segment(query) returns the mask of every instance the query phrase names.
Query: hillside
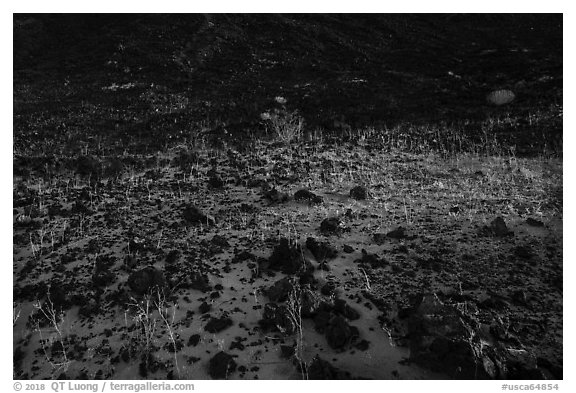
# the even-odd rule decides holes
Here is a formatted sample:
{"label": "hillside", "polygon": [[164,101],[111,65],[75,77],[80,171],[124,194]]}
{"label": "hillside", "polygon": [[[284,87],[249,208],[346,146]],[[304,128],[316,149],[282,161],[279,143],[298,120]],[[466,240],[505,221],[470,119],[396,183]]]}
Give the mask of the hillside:
{"label": "hillside", "polygon": [[[302,113],[310,131],[319,128],[328,132],[361,127],[389,128],[404,123],[456,125],[472,137],[477,137],[479,125],[489,117],[509,119],[508,124],[499,131],[499,138],[527,154],[535,153],[543,146],[542,139],[557,152],[561,147],[562,75],[562,17],[557,15],[263,15],[192,15],[51,16],[15,16],[15,86],[16,114],[38,100],[56,101],[62,110],[73,112],[78,109],[67,105],[88,98],[102,109],[91,115],[90,123],[101,123],[101,128],[118,127],[115,133],[131,133],[136,128],[148,128],[155,140],[174,137],[201,124],[217,133],[224,128],[230,133],[242,136],[262,129],[260,114],[270,108],[275,96],[286,97],[289,108]],[[142,98],[151,85],[164,90],[159,98],[174,108],[167,113],[150,112]],[[512,105],[496,108],[487,104],[485,97],[491,90],[510,89],[519,97]],[[126,113],[114,124],[109,124],[108,105]],[[43,92],[27,98],[25,88],[30,84],[43,84]],[[132,87],[111,93],[101,88],[114,85]]]}

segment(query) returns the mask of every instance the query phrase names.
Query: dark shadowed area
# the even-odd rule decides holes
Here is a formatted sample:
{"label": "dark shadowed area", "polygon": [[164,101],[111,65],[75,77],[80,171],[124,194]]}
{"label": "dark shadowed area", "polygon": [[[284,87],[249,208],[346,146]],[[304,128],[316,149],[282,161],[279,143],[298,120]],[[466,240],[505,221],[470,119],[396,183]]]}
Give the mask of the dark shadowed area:
{"label": "dark shadowed area", "polygon": [[13,205],[13,372],[14,379],[468,379],[557,380],[563,378],[563,15],[533,14],[177,14],[98,15],[16,14],[14,18]]}

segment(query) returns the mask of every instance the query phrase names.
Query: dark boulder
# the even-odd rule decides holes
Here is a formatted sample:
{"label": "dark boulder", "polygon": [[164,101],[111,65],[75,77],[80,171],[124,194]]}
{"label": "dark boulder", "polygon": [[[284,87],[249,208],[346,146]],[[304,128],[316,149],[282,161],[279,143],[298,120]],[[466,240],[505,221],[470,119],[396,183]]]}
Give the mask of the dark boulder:
{"label": "dark boulder", "polygon": [[367,265],[371,268],[375,269],[385,267],[389,265],[389,262],[375,254],[371,254],[366,251],[367,250],[362,249],[362,257],[359,259],[355,260],[356,263]]}
{"label": "dark boulder", "polygon": [[344,252],[350,254],[348,253],[353,253],[355,251],[353,247],[349,245],[344,244],[346,245],[343,246],[343,250]]}
{"label": "dark boulder", "polygon": [[217,333],[233,325],[233,320],[228,317],[224,315],[223,317],[217,318],[212,317],[209,321],[204,328],[205,331],[212,333]]}
{"label": "dark boulder", "polygon": [[223,179],[218,175],[216,174],[214,174],[209,178],[208,182],[207,182],[210,187],[215,189],[219,189],[223,188],[225,183]]}
{"label": "dark boulder", "polygon": [[229,375],[236,371],[237,364],[234,360],[233,356],[221,351],[209,360],[209,374],[212,379],[228,379]]}
{"label": "dark boulder", "polygon": [[171,250],[168,254],[166,258],[166,264],[171,265],[177,262],[180,257],[181,254],[179,250]]}
{"label": "dark boulder", "polygon": [[290,335],[296,332],[297,328],[295,319],[296,315],[290,311],[288,307],[284,305],[278,305],[274,303],[268,303],[264,306],[263,317],[258,324],[267,330],[279,331],[288,335]]}
{"label": "dark boulder", "polygon": [[319,242],[315,239],[309,236],[306,241],[306,246],[311,252],[313,254],[317,261],[321,262],[327,259],[333,259],[338,255],[338,251],[327,242]]}
{"label": "dark boulder", "polygon": [[544,225],[545,224],[541,221],[530,217],[526,219],[526,223],[530,226],[537,227],[543,227]]}
{"label": "dark boulder", "polygon": [[496,378],[503,375],[502,362],[498,362],[500,349],[495,347],[483,345],[472,320],[455,308],[445,304],[434,294],[427,294],[422,296],[412,310],[408,322],[410,360],[433,371],[446,374],[458,379],[479,379]]}
{"label": "dark boulder", "polygon": [[504,219],[499,216],[492,221],[489,226],[485,226],[482,231],[486,235],[497,237],[504,237],[513,236],[513,232],[508,228],[506,223]]}
{"label": "dark boulder", "polygon": [[290,196],[286,193],[278,191],[274,186],[274,188],[268,189],[263,190],[263,197],[272,203],[283,203],[288,201]]}
{"label": "dark boulder", "polygon": [[138,295],[143,295],[154,290],[163,290],[166,285],[166,281],[162,272],[154,267],[152,266],[148,266],[131,274],[128,279],[128,285],[133,292]]}
{"label": "dark boulder", "polygon": [[356,186],[350,190],[350,197],[357,200],[365,200],[369,198],[370,194],[366,187],[360,186]]}
{"label": "dark boulder", "polygon": [[195,225],[206,225],[210,226],[215,224],[214,218],[205,214],[197,207],[192,205],[187,205],[184,209],[182,214],[184,219],[188,224]]}
{"label": "dark boulder", "polygon": [[272,302],[282,302],[287,300],[290,293],[294,290],[295,286],[294,279],[286,277],[279,280],[271,286],[270,286],[266,292],[266,294]]}
{"label": "dark boulder", "polygon": [[212,308],[211,304],[210,304],[205,301],[204,302],[203,301],[199,307],[199,311],[201,314],[205,314],[208,313],[211,309]]}
{"label": "dark boulder", "polygon": [[294,199],[297,201],[305,201],[313,205],[320,204],[324,203],[323,202],[323,198],[322,197],[315,194],[310,191],[305,189],[301,189],[294,194]]}
{"label": "dark boulder", "polygon": [[347,230],[339,217],[328,217],[321,222],[320,229],[321,232],[327,235],[340,235]]}
{"label": "dark boulder", "polygon": [[200,341],[201,337],[199,334],[195,334],[191,335],[187,343],[187,345],[188,347],[193,346],[197,346]]}
{"label": "dark boulder", "polygon": [[295,274],[313,270],[311,263],[304,258],[301,246],[297,243],[289,240],[285,238],[281,238],[279,244],[274,249],[272,254],[269,258],[269,268],[273,270],[279,270],[286,274]]}
{"label": "dark boulder", "polygon": [[327,282],[321,287],[320,291],[322,295],[326,296],[330,296],[335,292],[336,288],[336,283],[332,281],[328,281],[330,282]]}
{"label": "dark boulder", "polygon": [[198,271],[193,271],[186,279],[185,284],[184,282],[183,287],[195,289],[205,293],[211,291],[212,288],[209,282],[209,279],[206,274],[203,274]]}
{"label": "dark boulder", "polygon": [[358,330],[356,327],[350,326],[342,316],[337,315],[333,315],[329,321],[328,325],[325,330],[326,339],[330,347],[334,349],[340,349],[344,348],[351,343],[353,339],[359,336]]}
{"label": "dark boulder", "polygon": [[347,304],[345,300],[341,299],[336,299],[334,302],[334,308],[333,308],[336,313],[341,315],[350,320],[356,320],[360,318],[360,316],[359,312]]}
{"label": "dark boulder", "polygon": [[403,239],[408,237],[405,228],[401,226],[400,226],[395,229],[387,233],[386,235],[388,238],[397,239]]}

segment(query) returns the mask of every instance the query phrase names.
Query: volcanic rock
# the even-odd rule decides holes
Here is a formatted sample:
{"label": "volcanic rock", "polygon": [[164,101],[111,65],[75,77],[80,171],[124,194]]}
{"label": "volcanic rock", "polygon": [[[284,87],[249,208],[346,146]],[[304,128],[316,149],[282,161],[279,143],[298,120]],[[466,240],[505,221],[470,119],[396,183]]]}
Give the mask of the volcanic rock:
{"label": "volcanic rock", "polygon": [[345,300],[341,299],[336,299],[334,302],[334,311],[339,314],[350,320],[356,320],[360,318],[360,316],[359,312],[347,304]]}
{"label": "volcanic rock", "polygon": [[292,314],[287,306],[283,305],[278,306],[276,303],[268,303],[264,306],[263,317],[258,323],[265,329],[274,330],[278,330],[288,335],[293,334],[296,330],[296,325]]}
{"label": "volcanic rock", "polygon": [[237,365],[232,356],[222,351],[209,360],[209,374],[212,379],[227,379],[229,375],[235,372]]}
{"label": "volcanic rock", "polygon": [[408,321],[410,356],[410,360],[435,372],[441,372],[459,379],[475,379],[494,378],[501,374],[500,367],[493,359],[499,358],[496,354],[499,349],[491,347],[484,348],[475,329],[470,323],[468,318],[453,307],[442,303],[435,294],[425,294],[414,308]]}
{"label": "volcanic rock", "polygon": [[350,190],[350,197],[357,200],[366,200],[369,196],[370,194],[366,187],[360,186],[356,186]]}
{"label": "volcanic rock", "polygon": [[269,259],[269,268],[273,270],[279,270],[286,274],[291,274],[302,273],[308,271],[313,270],[311,263],[304,258],[301,246],[300,245],[285,238],[281,238],[279,243],[275,248]]}
{"label": "volcanic rock", "polygon": [[484,233],[497,237],[501,237],[512,236],[513,232],[507,227],[506,223],[503,218],[499,216],[492,221],[489,226],[484,227]]}
{"label": "volcanic rock", "polygon": [[311,204],[321,204],[323,203],[323,199],[322,197],[315,194],[310,191],[305,189],[301,189],[294,194],[294,199],[297,201],[306,201]]}
{"label": "volcanic rock", "polygon": [[346,229],[343,224],[339,217],[328,217],[321,222],[320,229],[321,232],[328,235],[333,234],[338,235],[343,233]]}
{"label": "volcanic rock", "polygon": [[315,239],[309,236],[306,241],[306,246],[312,253],[316,259],[316,260],[320,262],[326,259],[333,259],[338,255],[338,251],[327,242],[319,242]]}
{"label": "volcanic rock", "polygon": [[230,318],[226,316],[221,316],[223,317],[217,318],[212,317],[209,321],[204,328],[205,331],[212,333],[216,333],[221,331],[231,326],[232,326],[233,322]]}
{"label": "volcanic rock", "polygon": [[152,290],[157,289],[162,290],[166,286],[166,282],[163,273],[159,270],[152,266],[148,266],[131,274],[128,279],[128,285],[133,292],[138,295],[143,295],[147,293]]}
{"label": "volcanic rock", "polygon": [[189,205],[184,208],[183,213],[183,217],[186,222],[193,225],[201,225],[199,224],[208,225],[214,225],[215,221],[214,218],[205,214],[197,207],[192,205]]}
{"label": "volcanic rock", "polygon": [[286,277],[279,280],[271,286],[270,286],[266,292],[267,295],[272,302],[282,302],[288,299],[289,294],[294,290],[294,280],[289,277]]}
{"label": "volcanic rock", "polygon": [[339,349],[343,348],[351,342],[353,338],[359,336],[358,329],[354,327],[349,325],[343,317],[338,315],[333,315],[330,320],[326,328],[325,333],[329,346],[334,349]]}

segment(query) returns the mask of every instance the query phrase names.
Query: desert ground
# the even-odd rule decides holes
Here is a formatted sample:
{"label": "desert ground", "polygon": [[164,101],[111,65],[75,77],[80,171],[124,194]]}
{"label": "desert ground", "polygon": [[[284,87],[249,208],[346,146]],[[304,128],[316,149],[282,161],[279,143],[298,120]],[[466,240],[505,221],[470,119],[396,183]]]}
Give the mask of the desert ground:
{"label": "desert ground", "polygon": [[[289,16],[195,15],[168,16],[15,16],[13,170],[13,375],[20,379],[563,379],[562,17],[521,15],[475,16]],[[514,92],[510,102],[498,103],[485,99],[493,91]]]}

